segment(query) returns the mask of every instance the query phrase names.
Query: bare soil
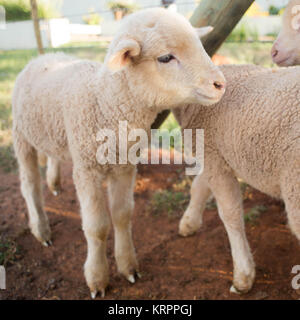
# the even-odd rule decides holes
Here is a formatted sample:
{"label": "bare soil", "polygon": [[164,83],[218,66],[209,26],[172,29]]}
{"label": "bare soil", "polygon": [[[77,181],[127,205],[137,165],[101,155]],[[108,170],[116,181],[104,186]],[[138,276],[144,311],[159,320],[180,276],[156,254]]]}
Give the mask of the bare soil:
{"label": "bare soil", "polygon": [[[108,246],[108,254],[111,271],[111,280],[105,299],[284,299],[299,299],[300,295],[291,286],[292,275],[291,271],[293,266],[300,263],[300,245],[288,228],[283,204],[247,187],[244,204],[246,212],[252,208],[263,205],[267,208],[254,220],[246,223],[247,235],[256,263],[257,276],[252,292],[240,296],[229,293],[233,268],[228,237],[215,208],[205,210],[203,226],[196,235],[186,238],[178,236],[178,224],[182,211],[174,212],[171,216],[168,212],[153,213],[150,203],[154,192],[171,188],[173,184],[183,179],[183,169],[173,166],[139,166],[135,195],[136,203],[133,220],[133,235],[143,277],[133,285],[118,275],[114,259],[113,246],[113,232],[109,235]],[[0,299],[89,299],[89,292],[83,277],[83,266],[86,255],[86,243],[81,228],[80,211],[72,180],[70,164],[64,164],[63,169],[63,192],[56,198],[45,187],[45,209],[49,215],[53,236],[53,246],[48,248],[42,247],[28,231],[25,203],[20,193],[18,175],[13,173],[0,173],[0,243],[7,243],[6,256],[7,290],[0,290]]]}

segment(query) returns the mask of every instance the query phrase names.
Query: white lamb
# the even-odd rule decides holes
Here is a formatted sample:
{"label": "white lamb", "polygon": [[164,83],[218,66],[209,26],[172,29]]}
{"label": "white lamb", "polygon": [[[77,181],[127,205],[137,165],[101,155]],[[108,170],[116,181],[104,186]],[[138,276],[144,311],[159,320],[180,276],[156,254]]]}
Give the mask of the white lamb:
{"label": "white lamb", "polygon": [[255,66],[227,66],[220,67],[227,81],[227,90],[222,100],[211,108],[202,107],[196,104],[191,104],[179,109],[173,110],[183,129],[188,128],[203,128],[205,135],[205,161],[203,174],[195,178],[192,185],[190,203],[179,224],[179,233],[183,236],[191,235],[198,230],[202,223],[202,215],[207,200],[212,193],[216,199],[219,215],[225,226],[230,242],[234,268],[234,277],[231,292],[246,292],[250,290],[253,284],[255,276],[255,267],[251,252],[246,237],[243,216],[243,202],[237,176],[255,188],[275,198],[281,199],[285,202],[290,228],[300,241],[300,110],[299,106],[300,96],[300,67],[283,68],[278,70],[273,70]]}
{"label": "white lamb", "polygon": [[85,267],[85,276],[93,298],[101,291],[103,297],[109,278],[109,272],[106,254],[106,240],[110,223],[106,201],[102,186],[103,179],[108,179],[109,199],[110,212],[115,231],[115,254],[118,270],[122,274],[131,282],[135,282],[135,275],[139,270],[131,234],[131,217],[133,210],[133,193],[136,168],[132,165],[98,165],[95,154],[101,142],[96,142],[97,131],[104,128],[115,131],[117,137],[119,120],[127,120],[129,128],[149,129],[157,114],[164,108],[171,108],[188,103],[201,103],[208,105],[218,102],[225,91],[225,81],[222,74],[207,55],[198,37],[208,32],[209,28],[198,29],[198,34],[184,17],[163,9],[149,9],[132,15],[127,18],[109,48],[104,65],[94,62],[75,59],[62,54],[49,54],[38,58],[29,63],[17,78],[13,96],[13,133],[15,150],[19,165],[22,193],[27,203],[30,228],[35,237],[45,245],[50,244],[50,229],[47,217],[43,209],[39,170],[37,160],[37,151],[47,155],[49,160],[48,184],[55,187],[58,180],[58,161],[71,159],[73,163],[73,177],[81,207],[83,226],[88,246],[88,252]]}

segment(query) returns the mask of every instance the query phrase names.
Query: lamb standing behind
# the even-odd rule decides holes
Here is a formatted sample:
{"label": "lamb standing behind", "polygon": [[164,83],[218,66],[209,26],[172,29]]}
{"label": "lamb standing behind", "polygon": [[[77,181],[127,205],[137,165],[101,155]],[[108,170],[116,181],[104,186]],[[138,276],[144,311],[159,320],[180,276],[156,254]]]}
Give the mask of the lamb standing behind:
{"label": "lamb standing behind", "polygon": [[193,234],[202,225],[202,215],[207,200],[212,193],[216,197],[219,215],[225,226],[230,241],[234,267],[233,292],[246,292],[251,289],[255,276],[255,266],[247,240],[244,227],[242,198],[237,176],[255,188],[273,197],[281,199],[285,202],[290,228],[300,241],[300,110],[299,106],[300,96],[300,67],[283,68],[275,71],[256,66],[226,66],[220,67],[227,81],[227,90],[222,100],[210,109],[193,104],[174,110],[175,115],[183,129],[188,128],[203,128],[205,133],[205,162],[203,174],[194,179],[191,190],[191,201],[180,222],[179,232],[183,237]]}
{"label": "lamb standing behind", "polygon": [[48,219],[43,209],[39,170],[37,160],[37,151],[48,156],[52,172],[48,174],[48,178],[54,180],[57,176],[58,161],[71,159],[73,163],[73,177],[82,212],[83,229],[87,240],[88,252],[85,268],[85,276],[93,298],[100,291],[103,296],[109,279],[109,273],[106,255],[106,240],[110,223],[102,183],[107,177],[108,181],[110,211],[115,231],[115,254],[118,270],[131,282],[135,281],[134,275],[139,270],[131,234],[131,217],[133,210],[133,193],[135,177],[135,165],[98,165],[96,158],[97,149],[101,143],[95,140],[100,129],[112,129],[118,137],[118,125],[120,120],[128,122],[128,130],[135,128],[149,130],[157,114],[161,110],[189,103],[199,102],[208,105],[218,102],[224,93],[224,77],[207,55],[198,36],[207,32],[208,28],[198,29],[198,34],[184,17],[163,9],[149,9],[129,16],[123,23],[122,27],[110,46],[104,65],[93,62],[75,59],[62,54],[51,54],[39,57],[28,64],[18,77],[15,86],[13,96],[13,130],[14,146],[20,169],[21,190],[27,204],[31,230],[35,237],[45,245],[49,245],[51,236]]}
{"label": "lamb standing behind", "polygon": [[271,54],[273,61],[280,66],[284,66],[299,65],[300,63],[300,5],[300,0],[291,0],[285,10],[282,21],[282,28],[272,48]]}

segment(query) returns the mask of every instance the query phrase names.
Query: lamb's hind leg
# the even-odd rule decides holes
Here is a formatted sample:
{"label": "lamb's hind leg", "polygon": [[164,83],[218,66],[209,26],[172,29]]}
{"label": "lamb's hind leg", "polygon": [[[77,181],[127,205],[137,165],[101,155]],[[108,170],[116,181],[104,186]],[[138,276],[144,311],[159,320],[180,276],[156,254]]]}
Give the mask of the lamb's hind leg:
{"label": "lamb's hind leg", "polygon": [[179,228],[179,234],[182,236],[187,236],[191,235],[197,231],[201,227],[202,223],[202,215],[205,208],[206,202],[209,197],[211,193],[210,189],[209,189],[205,180],[201,175],[195,177],[192,184],[191,191],[191,197],[189,205],[180,221]]}
{"label": "lamb's hind leg", "polygon": [[289,170],[285,173],[281,183],[281,190],[283,199],[285,203],[290,228],[293,233],[297,238],[300,242],[300,162],[298,157],[298,164],[293,163],[288,166]]}
{"label": "lamb's hind leg", "polygon": [[51,233],[48,219],[43,209],[42,192],[37,154],[36,150],[18,133],[14,133],[14,142],[15,152],[18,160],[20,175],[21,187],[21,191],[27,205],[29,217],[29,225],[33,234],[43,245],[48,246],[51,242]]}
{"label": "lamb's hind leg", "polygon": [[234,268],[233,287],[231,288],[231,292],[246,292],[250,290],[253,284],[255,276],[255,267],[251,252],[246,238],[243,214],[242,198],[239,184],[235,177],[230,172],[226,173],[222,172],[210,178],[209,184],[217,202],[219,214],[223,222],[229,238]]}
{"label": "lamb's hind leg", "polygon": [[55,196],[56,196],[60,193],[61,189],[60,169],[60,165],[59,160],[49,157],[48,156],[47,163],[47,170],[46,175],[47,183],[48,187],[53,194]]}
{"label": "lamb's hind leg", "polygon": [[85,278],[90,289],[92,298],[95,298],[98,292],[101,292],[103,297],[105,294],[105,289],[108,284],[109,278],[109,272],[106,251],[107,238],[110,224],[104,191],[102,185],[102,176],[95,170],[78,167],[74,163],[73,177],[81,208],[83,230],[87,241],[88,251],[87,257],[84,268]]}
{"label": "lamb's hind leg", "polygon": [[111,176],[109,180],[109,199],[112,218],[115,234],[115,256],[119,272],[125,276],[127,280],[134,284],[135,281],[135,272],[139,276],[138,264],[132,239],[132,230],[131,221],[134,205],[134,197],[133,199],[135,180],[135,175],[136,169],[132,168],[129,172],[124,173],[117,176]]}

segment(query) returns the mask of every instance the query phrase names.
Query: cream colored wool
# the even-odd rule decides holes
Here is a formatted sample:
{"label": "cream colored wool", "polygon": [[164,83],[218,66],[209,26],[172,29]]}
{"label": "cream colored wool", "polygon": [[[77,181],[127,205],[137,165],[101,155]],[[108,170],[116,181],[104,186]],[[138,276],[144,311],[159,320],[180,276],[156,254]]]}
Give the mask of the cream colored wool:
{"label": "cream colored wool", "polygon": [[225,226],[231,246],[234,269],[233,291],[245,292],[251,289],[255,276],[255,267],[251,252],[246,238],[243,217],[243,201],[237,177],[241,178],[253,187],[275,198],[282,199],[285,203],[289,224],[292,231],[300,241],[300,83],[300,67],[292,67],[275,70],[254,66],[227,66],[220,67],[228,83],[226,92],[222,100],[217,104],[209,108],[193,104],[174,110],[175,115],[183,129],[190,128],[194,129],[199,128],[204,129],[205,152],[204,173],[194,179],[191,190],[191,201],[180,222],[179,229],[180,235],[187,236],[196,232],[202,223],[202,215],[207,199],[213,194],[217,202],[219,214]]}
{"label": "cream colored wool", "polygon": [[[178,14],[162,9],[149,9],[132,15],[125,19],[119,32],[110,45],[104,65],[94,62],[76,59],[60,53],[44,55],[30,62],[17,78],[13,95],[13,133],[15,150],[19,165],[22,192],[27,204],[31,230],[35,237],[45,245],[49,245],[51,236],[48,219],[43,210],[42,196],[37,158],[37,151],[48,156],[47,183],[53,193],[57,194],[60,182],[59,175],[59,160],[72,160],[74,181],[81,208],[83,228],[88,244],[88,252],[85,267],[85,276],[93,298],[101,291],[103,297],[109,278],[109,272],[106,254],[106,241],[109,230],[110,221],[108,213],[110,212],[115,231],[115,256],[119,272],[131,282],[135,282],[135,274],[139,269],[131,234],[131,218],[134,203],[133,198],[135,175],[135,165],[98,165],[95,155],[101,142],[96,142],[96,136],[100,129],[112,129],[118,137],[119,120],[128,120],[128,130],[135,128],[149,130],[158,112],[166,108],[171,108],[188,103],[200,103],[208,105],[218,102],[224,93],[225,78],[206,53],[198,37],[208,32],[209,28],[195,30],[186,19]],[[102,185],[104,179],[108,179],[109,199],[109,208],[106,207],[106,201]],[[175,57],[168,63],[159,62],[157,58],[171,53]]]}

